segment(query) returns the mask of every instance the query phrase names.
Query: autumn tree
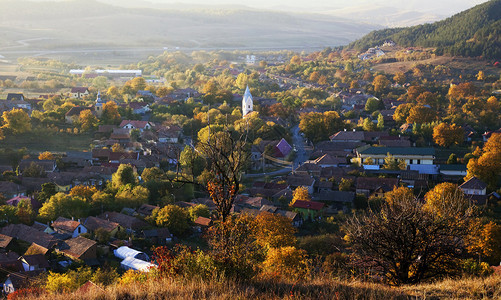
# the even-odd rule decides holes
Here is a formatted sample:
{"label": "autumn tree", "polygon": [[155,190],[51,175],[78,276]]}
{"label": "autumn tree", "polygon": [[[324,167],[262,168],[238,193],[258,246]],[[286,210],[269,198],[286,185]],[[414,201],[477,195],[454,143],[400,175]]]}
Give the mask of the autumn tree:
{"label": "autumn tree", "polygon": [[29,115],[25,111],[21,109],[15,108],[9,111],[4,111],[2,115],[3,120],[3,124],[2,128],[10,130],[12,133],[17,134],[23,133],[31,131],[31,123]]}
{"label": "autumn tree", "polygon": [[199,205],[192,206],[188,208],[188,213],[190,217],[191,221],[195,221],[198,217],[201,217],[210,218],[211,214],[210,210],[209,209],[206,205],[201,204],[197,204]]}
{"label": "autumn tree", "polygon": [[394,189],[384,194],[384,200],[391,205],[394,205],[396,201],[397,202],[402,201],[410,201],[414,199],[415,199],[415,197],[411,188],[403,187],[394,187]]}
{"label": "autumn tree", "polygon": [[92,197],[97,191],[96,187],[93,186],[77,185],[70,190],[69,195],[72,196],[78,196],[89,201],[91,201]]}
{"label": "autumn tree", "polygon": [[375,77],[373,81],[374,91],[377,93],[381,93],[389,86],[391,82],[389,81],[385,75],[379,75]]}
{"label": "autumn tree", "polygon": [[339,185],[339,190],[342,191],[351,191],[354,184],[353,179],[341,178]]}
{"label": "autumn tree", "polygon": [[425,209],[439,216],[445,216],[451,212],[451,211],[464,213],[470,208],[470,203],[466,196],[460,188],[455,184],[447,182],[437,184],[434,188],[427,192],[424,197],[425,201],[424,209]]}
{"label": "autumn tree", "polygon": [[484,258],[493,264],[498,263],[501,257],[501,226],[491,221],[485,224],[482,224],[480,219],[475,220],[477,221],[471,223],[472,232],[465,240],[467,248],[470,253],[476,254]]}
{"label": "autumn tree", "polygon": [[424,123],[428,123],[432,122],[436,120],[437,116],[436,110],[434,110],[428,107],[419,105],[416,105],[411,108],[409,112],[409,115],[406,120],[407,123],[416,123],[420,124]]}
{"label": "autumn tree", "polygon": [[362,127],[364,131],[374,131],[376,128],[376,126],[371,119],[371,118],[367,117],[369,118],[365,118],[363,122]]}
{"label": "autumn tree", "polygon": [[184,171],[189,174],[195,176],[193,177],[198,177],[202,172],[206,166],[206,163],[203,157],[199,154],[191,147],[188,144],[183,150],[180,155],[179,162]]}
{"label": "autumn tree", "polygon": [[297,200],[306,201],[311,201],[311,198],[308,191],[308,188],[304,186],[299,186],[294,190],[293,195],[293,197],[289,205],[292,206]]}
{"label": "autumn tree", "polygon": [[296,230],[292,225],[290,220],[287,217],[267,212],[262,212],[254,219],[253,226],[254,237],[255,237],[258,244],[266,249],[297,245],[297,241],[295,236]]}
{"label": "autumn tree", "polygon": [[449,147],[452,145],[461,145],[464,139],[464,131],[461,127],[454,124],[450,125],[446,123],[441,123],[433,128],[433,139],[436,144],[442,147]]}
{"label": "autumn tree", "polygon": [[323,113],[313,112],[302,114],[300,116],[300,121],[299,126],[300,130],[304,133],[306,137],[314,142],[325,140],[331,135],[336,132],[343,129],[344,123],[337,112],[333,111]]}
{"label": "autumn tree", "polygon": [[243,167],[247,162],[250,154],[246,151],[247,143],[246,139],[247,133],[230,132],[228,129],[215,134],[207,139],[207,141],[200,141],[197,146],[198,151],[202,157],[206,160],[207,169],[212,173],[207,183],[207,190],[211,199],[216,206],[216,211],[219,217],[224,221],[229,214],[236,196],[240,188],[240,177]]}
{"label": "autumn tree", "polygon": [[398,201],[386,201],[381,204],[380,210],[369,210],[365,215],[355,215],[349,219],[346,229],[347,234],[345,239],[350,242],[356,258],[356,265],[373,266],[372,270],[386,282],[393,285],[408,284],[415,284],[428,279],[432,279],[459,274],[458,261],[466,251],[462,239],[469,234],[469,222],[472,215],[467,211],[454,211],[455,207],[450,209],[449,214],[439,216],[423,208],[423,204],[417,199],[404,197]]}
{"label": "autumn tree", "polygon": [[142,186],[133,186],[129,184],[122,188],[115,196],[115,202],[118,206],[122,207],[138,208],[143,204],[148,203],[149,193],[148,189]]}
{"label": "autumn tree", "polygon": [[405,83],[406,79],[406,78],[405,74],[401,72],[397,72],[394,76],[393,78],[394,82],[399,84],[402,85]]}
{"label": "autumn tree", "polygon": [[311,263],[305,250],[299,249],[293,246],[287,246],[283,247],[270,249],[263,263],[263,269],[264,273],[274,277],[295,279],[296,280],[307,280],[311,271]]}
{"label": "autumn tree", "polygon": [[156,167],[151,167],[153,168],[145,168],[141,174],[141,179],[145,182],[153,181],[157,181],[161,180],[165,173],[160,168]]}
{"label": "autumn tree", "polygon": [[39,160],[52,160],[54,159],[54,155],[50,152],[49,151],[45,151],[45,152],[40,153],[38,157]]}
{"label": "autumn tree", "polygon": [[98,120],[94,114],[89,110],[84,110],[80,112],[79,119],[80,127],[82,131],[89,131],[95,128],[96,128],[97,124],[98,124]]}
{"label": "autumn tree", "polygon": [[28,177],[35,177],[37,178],[46,177],[46,173],[43,167],[38,164],[34,163],[36,162],[31,162],[30,165],[25,168],[24,169],[22,173],[23,176]]}
{"label": "autumn tree", "polygon": [[113,188],[120,188],[118,187],[124,186],[128,184],[132,185],[136,185],[138,182],[138,176],[136,172],[132,166],[127,164],[121,164],[118,168],[116,172],[112,175],[112,184]]}
{"label": "autumn tree", "polygon": [[367,113],[372,113],[384,107],[381,100],[378,99],[374,97],[372,97],[368,99],[365,105],[365,111],[369,112]]}
{"label": "autumn tree", "polygon": [[183,235],[187,232],[190,227],[188,222],[189,220],[189,216],[186,210],[176,205],[167,205],[160,209],[156,209],[152,215],[157,225],[163,227],[167,227],[174,235],[179,236]]}
{"label": "autumn tree", "polygon": [[378,129],[376,130],[383,131],[384,129],[384,118],[382,114],[380,112],[378,115],[376,128]]}
{"label": "autumn tree", "polygon": [[412,104],[400,104],[396,109],[394,113],[393,118],[396,122],[400,124],[405,123],[409,115],[410,111],[412,107]]}
{"label": "autumn tree", "polygon": [[470,159],[467,165],[467,175],[465,179],[468,179],[474,176],[478,177],[489,185],[489,188],[493,189],[497,186],[498,179],[501,174],[501,133],[493,133],[480,152],[479,157]]}
{"label": "autumn tree", "polygon": [[118,107],[116,103],[113,101],[107,101],[103,106],[103,113],[101,118],[104,124],[117,124],[121,121],[121,117],[118,111]]}

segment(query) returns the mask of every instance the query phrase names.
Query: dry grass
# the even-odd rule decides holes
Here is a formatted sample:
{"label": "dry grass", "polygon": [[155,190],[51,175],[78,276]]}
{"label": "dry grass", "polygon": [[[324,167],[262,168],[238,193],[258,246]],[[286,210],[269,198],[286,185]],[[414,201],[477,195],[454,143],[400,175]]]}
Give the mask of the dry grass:
{"label": "dry grass", "polygon": [[104,290],[94,290],[84,294],[78,293],[54,295],[46,294],[34,299],[60,300],[77,299],[225,299],[497,299],[501,298],[501,275],[494,275],[484,279],[478,278],[455,280],[446,280],[431,284],[422,284],[413,286],[391,287],[378,284],[356,281],[342,281],[319,279],[307,283],[281,282],[276,283],[270,282],[258,282],[245,284],[226,281],[205,282],[195,280],[182,282],[171,279],[151,280],[143,284],[139,283],[124,286],[116,285],[108,287]]}

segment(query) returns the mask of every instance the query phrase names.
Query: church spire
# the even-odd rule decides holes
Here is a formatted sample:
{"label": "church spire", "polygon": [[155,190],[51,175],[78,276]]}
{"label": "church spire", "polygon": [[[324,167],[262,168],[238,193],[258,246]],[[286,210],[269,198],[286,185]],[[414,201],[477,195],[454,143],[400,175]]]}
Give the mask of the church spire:
{"label": "church spire", "polygon": [[253,111],[253,99],[250,91],[248,85],[247,85],[242,101],[242,116],[244,117],[249,113]]}

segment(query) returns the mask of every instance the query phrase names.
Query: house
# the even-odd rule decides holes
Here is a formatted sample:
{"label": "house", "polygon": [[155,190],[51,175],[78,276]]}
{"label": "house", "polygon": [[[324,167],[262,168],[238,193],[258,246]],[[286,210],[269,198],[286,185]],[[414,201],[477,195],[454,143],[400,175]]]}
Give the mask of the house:
{"label": "house", "polygon": [[148,217],[146,216],[151,216],[153,210],[158,209],[161,207],[147,204],[143,204],[137,209],[137,213],[141,216]]}
{"label": "house", "polygon": [[54,228],[55,232],[63,234],[69,234],[70,236],[74,238],[80,235],[80,234],[87,233],[87,231],[86,227],[81,224],[80,220],[76,221],[72,220],[62,217],[58,217],[52,224],[53,229]]}
{"label": "house", "polygon": [[84,221],[83,225],[87,228],[89,232],[94,232],[98,229],[101,229],[107,232],[113,237],[121,230],[124,230],[118,223],[95,217],[91,216],[90,216]]}
{"label": "house", "polygon": [[335,157],[329,154],[325,154],[320,157],[310,162],[322,168],[331,167],[336,167],[340,165],[341,164],[346,164],[347,162],[346,158],[342,157]]}
{"label": "house", "polygon": [[342,210],[347,211],[353,207],[353,202],[355,198],[355,192],[339,191],[322,191],[319,193],[314,195],[313,198],[314,201],[321,202],[327,204],[327,211],[331,213],[337,213]]}
{"label": "house", "polygon": [[383,166],[385,162],[385,158],[389,155],[392,155],[395,159],[404,160],[409,169],[419,171],[420,173],[433,174],[438,174],[438,168],[434,165],[435,153],[435,148],[401,147],[379,147],[365,146],[356,149],[357,157],[353,160],[363,166],[368,159],[372,159],[375,165]]}
{"label": "house", "polygon": [[45,173],[51,173],[56,171],[57,167],[56,160],[48,160],[28,159],[23,159],[19,164],[18,168],[21,175],[23,173],[25,169],[31,166],[31,164],[35,164],[41,167]]}
{"label": "house", "polygon": [[121,128],[132,130],[133,129],[137,129],[141,132],[145,131],[143,130],[148,130],[155,126],[154,125],[154,124],[148,121],[128,120],[123,120],[119,126]]}
{"label": "house", "polygon": [[12,237],[1,234],[0,235],[0,249],[4,250],[5,251],[12,241],[13,239]]}
{"label": "house", "polygon": [[21,256],[18,260],[22,263],[24,270],[25,271],[45,271],[50,268],[49,262],[43,254],[34,254],[32,255],[25,255]]}
{"label": "house", "polygon": [[23,94],[21,93],[8,93],[7,96],[6,100],[9,101],[24,101],[25,99]]}
{"label": "house", "polygon": [[78,237],[67,240],[63,242],[60,242],[56,250],[71,258],[75,260],[82,260],[97,259],[97,244],[95,241],[79,236]]}
{"label": "house", "polygon": [[89,95],[89,91],[87,87],[73,87],[72,89],[71,87],[70,95],[71,97],[76,99],[80,99],[84,97]]}
{"label": "house", "polygon": [[158,142],[161,143],[177,143],[179,142],[179,138],[183,129],[178,126],[167,126],[161,128],[157,131],[158,137]]}
{"label": "house", "polygon": [[293,175],[289,175],[286,179],[288,186],[291,190],[295,190],[297,187],[302,186],[307,188],[309,194],[312,194],[314,190],[314,186],[315,180],[314,178],[308,175],[304,175],[294,174]]}
{"label": "house", "polygon": [[312,201],[310,201],[296,200],[292,206],[295,210],[299,212],[303,217],[303,218],[308,219],[315,220],[321,217],[323,214],[325,204],[320,202]]}
{"label": "house", "polygon": [[210,227],[212,224],[212,220],[209,218],[199,216],[194,222],[195,226],[198,227],[198,231],[201,232],[203,228],[204,229]]}
{"label": "house", "polygon": [[294,227],[300,227],[303,223],[303,219],[301,215],[299,213],[291,211],[283,210],[277,210],[275,213],[275,214],[283,216],[289,219]]}
{"label": "house", "polygon": [[465,177],[467,174],[467,166],[463,164],[441,164],[443,165],[439,165],[440,174],[445,178],[458,177]]}
{"label": "house", "polygon": [[119,213],[115,212],[107,212],[105,213],[100,215],[99,218],[120,224],[120,226],[124,228],[129,231],[136,231],[138,232],[150,226],[145,222],[141,220],[134,217]]}
{"label": "house", "polygon": [[173,237],[168,228],[154,228],[156,229],[143,230],[143,234],[144,238],[149,240],[156,244],[160,245],[164,245],[168,244],[172,242]]}
{"label": "house", "polygon": [[73,106],[65,115],[65,122],[69,124],[72,124],[79,120],[80,115],[82,111],[88,110],[92,112],[94,112],[94,109],[91,105],[90,107],[84,106]]}
{"label": "house", "polygon": [[17,253],[9,251],[9,252],[4,253],[0,253],[0,269],[7,272],[17,272],[22,271],[24,270],[22,264],[18,259],[19,259],[19,255]]}
{"label": "house", "polygon": [[34,243],[47,249],[51,249],[57,242],[57,239],[51,235],[26,225],[22,224],[9,224],[1,229],[0,232],[1,234],[24,241],[30,244]]}
{"label": "house", "polygon": [[5,204],[8,205],[17,207],[19,203],[23,201],[28,201],[26,202],[31,203],[32,198],[31,197],[23,196],[19,196],[19,195],[5,201]]}
{"label": "house", "polygon": [[19,196],[25,196],[26,194],[26,189],[25,187],[15,183],[8,181],[0,181],[0,194],[2,194],[5,198],[10,199]]}
{"label": "house", "polygon": [[131,108],[134,114],[138,114],[143,115],[151,110],[148,103],[142,102],[130,102],[128,105],[129,108]]}
{"label": "house", "polygon": [[29,271],[27,272],[16,272],[8,274],[6,279],[3,285],[3,293],[5,294],[9,294],[14,292],[30,284],[30,278],[33,277],[37,276],[42,272],[38,271]]}
{"label": "house", "polygon": [[[377,190],[382,188],[386,191],[390,191],[399,185],[399,178],[387,178],[365,177],[357,177],[355,186],[357,194],[363,194],[367,196],[367,197],[373,193]],[[378,191],[381,193],[381,190]]]}
{"label": "house", "polygon": [[486,195],[487,185],[486,183],[474,176],[468,180],[458,187],[467,195],[480,195],[484,196]]}

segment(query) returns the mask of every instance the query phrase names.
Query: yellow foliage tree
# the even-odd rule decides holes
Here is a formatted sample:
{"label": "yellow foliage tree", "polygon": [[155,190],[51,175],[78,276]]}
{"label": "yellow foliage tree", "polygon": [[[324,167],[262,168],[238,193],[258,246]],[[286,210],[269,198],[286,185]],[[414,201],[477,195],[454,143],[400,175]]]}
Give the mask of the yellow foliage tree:
{"label": "yellow foliage tree", "polygon": [[81,128],[83,131],[87,131],[91,130],[97,126],[98,120],[94,114],[89,110],[84,110],[80,112],[79,119],[80,124]]}
{"label": "yellow foliage tree", "polygon": [[446,123],[441,123],[433,128],[433,139],[436,144],[443,147],[448,147],[452,145],[459,145],[463,143],[464,137],[464,131],[461,127],[454,124],[450,125]]}
{"label": "yellow foliage tree", "polygon": [[69,194],[72,196],[79,196],[89,201],[91,200],[93,195],[97,192],[97,189],[96,188],[92,186],[92,187],[82,185],[78,185],[76,186],[75,186],[71,189]]}
{"label": "yellow foliage tree", "polygon": [[281,278],[290,278],[299,280],[302,279],[308,279],[310,270],[310,263],[306,252],[307,251],[290,246],[277,248],[272,248],[268,251],[268,255],[263,263],[263,270],[265,275],[278,277]]}
{"label": "yellow foliage tree", "polygon": [[384,198],[386,202],[390,205],[394,205],[397,203],[395,202],[406,200],[415,199],[415,197],[411,188],[403,187],[395,187],[392,191],[385,193]]}
{"label": "yellow foliage tree", "polygon": [[462,190],[455,184],[447,182],[445,182],[437,185],[432,189],[425,194],[425,202],[424,209],[435,213],[439,216],[450,216],[451,214],[464,213],[470,206],[469,200],[466,197]]}
{"label": "yellow foliage tree", "polygon": [[287,246],[292,246],[296,244],[296,237],[293,235],[296,233],[296,229],[291,225],[291,221],[287,218],[283,216],[274,214],[267,212],[261,212],[255,219],[253,223],[253,230],[256,241],[259,245],[265,247],[266,249]]}
{"label": "yellow foliage tree", "polygon": [[465,180],[475,176],[487,183],[490,188],[495,188],[498,178],[501,174],[501,133],[494,133],[488,140],[481,151],[475,151],[473,154],[480,157],[476,158],[470,159],[467,166],[467,175]]}
{"label": "yellow foliage tree", "polygon": [[1,127],[11,130],[13,134],[18,134],[28,132],[31,130],[31,124],[29,115],[23,110],[15,108],[9,111],[4,111],[2,115],[4,125]]}
{"label": "yellow foliage tree", "polygon": [[308,188],[304,186],[300,186],[296,188],[293,193],[293,198],[291,202],[290,201],[290,206],[291,206],[298,200],[307,201],[311,201],[311,198],[308,192]]}
{"label": "yellow foliage tree", "polygon": [[51,291],[49,292],[56,293],[69,292],[74,290],[77,288],[76,283],[73,279],[69,274],[61,274],[50,271],[48,276],[47,277],[46,285],[45,286],[46,290]]}
{"label": "yellow foliage tree", "polygon": [[465,240],[467,248],[470,253],[474,253],[485,257],[493,262],[497,263],[501,257],[501,226],[491,221],[483,226],[480,219],[478,219],[470,224],[471,229],[471,233]]}
{"label": "yellow foliage tree", "polygon": [[47,152],[43,152],[39,154],[38,159],[41,160],[52,160],[54,159],[54,155],[50,152],[46,151]]}

